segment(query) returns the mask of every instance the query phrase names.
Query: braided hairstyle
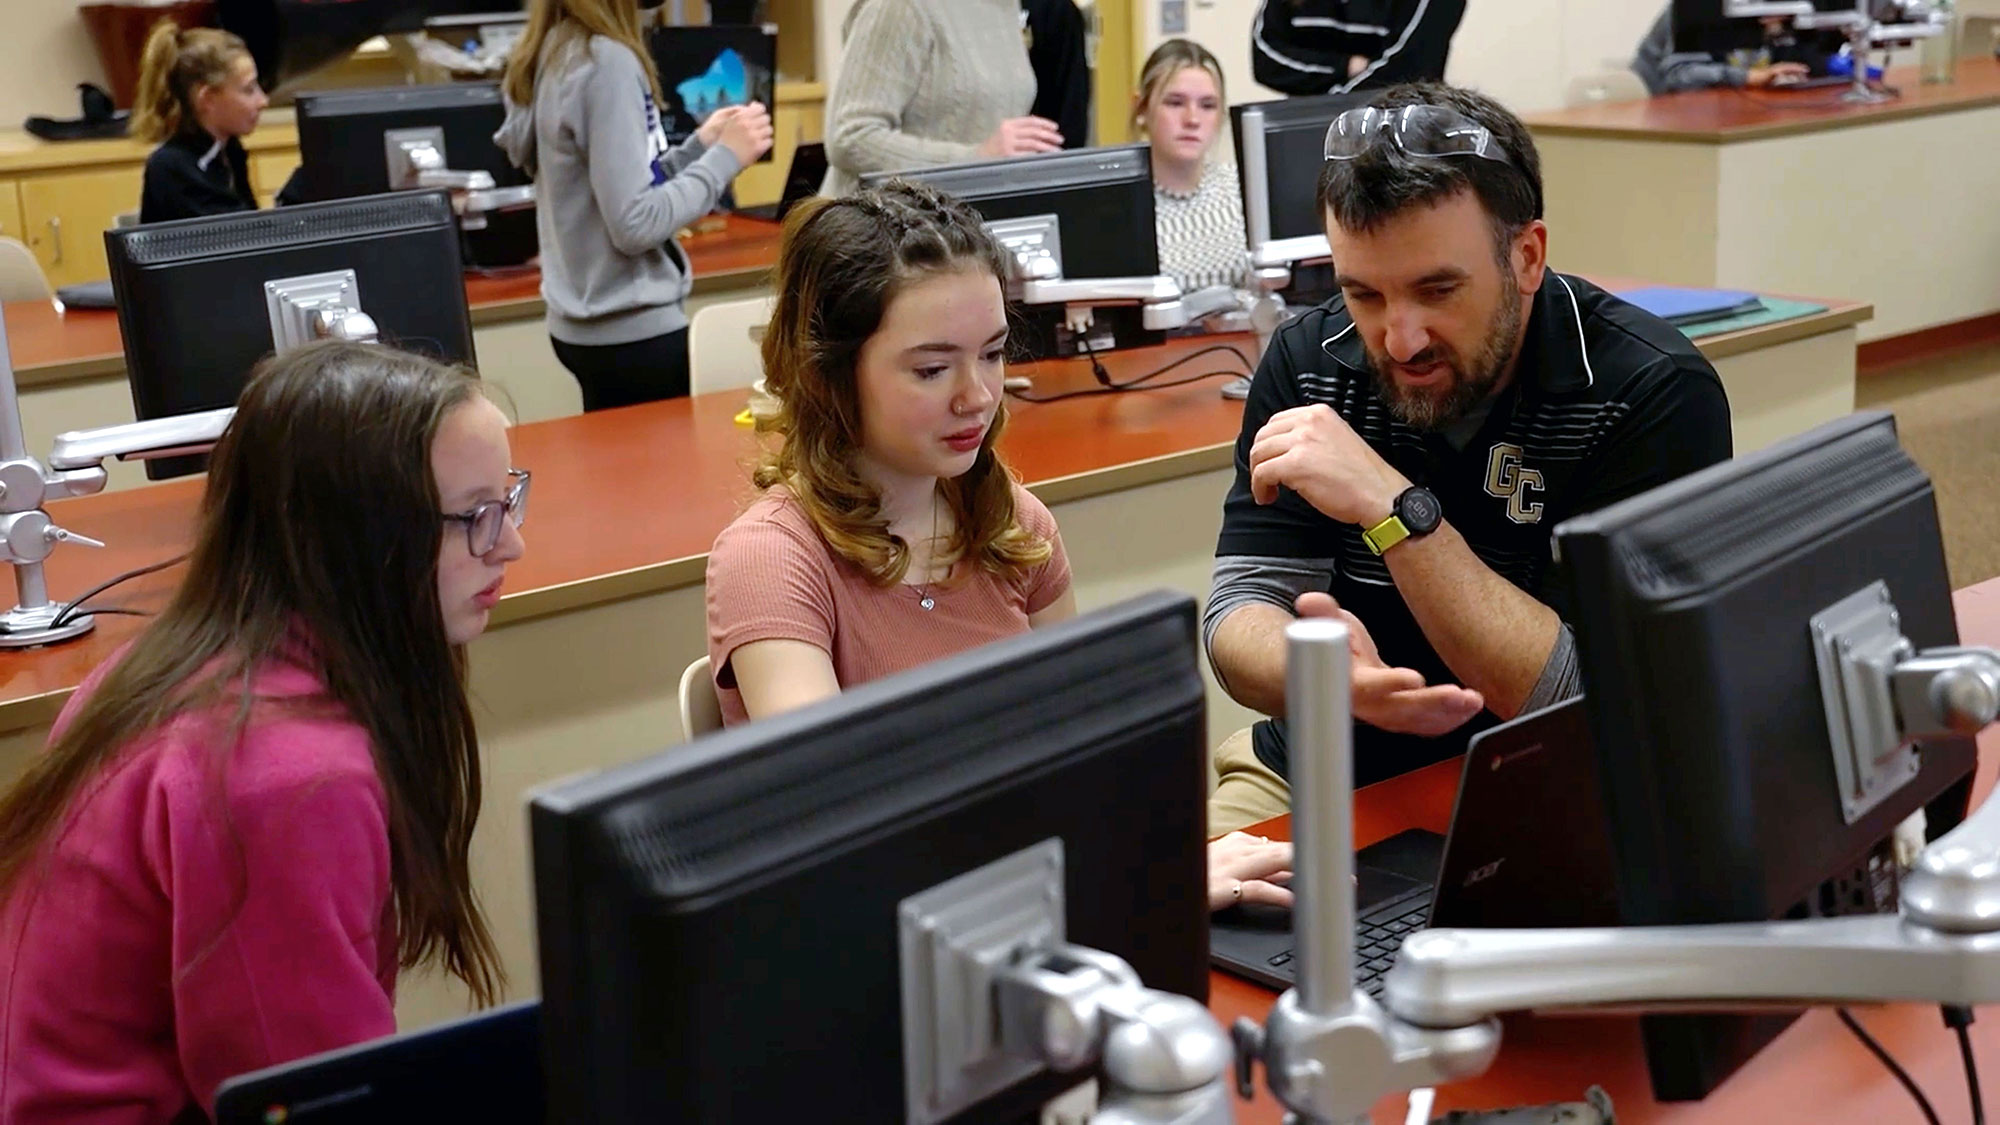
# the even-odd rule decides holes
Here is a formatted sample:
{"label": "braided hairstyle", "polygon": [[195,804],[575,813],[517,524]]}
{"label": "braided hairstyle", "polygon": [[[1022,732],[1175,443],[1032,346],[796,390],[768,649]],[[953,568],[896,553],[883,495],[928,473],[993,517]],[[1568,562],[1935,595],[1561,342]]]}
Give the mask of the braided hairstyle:
{"label": "braided hairstyle", "polygon": [[[856,370],[863,345],[877,331],[890,304],[906,287],[929,276],[956,271],[985,271],[1005,286],[1006,254],[970,207],[928,185],[897,179],[846,197],[805,199],[787,215],[776,270],[777,303],[761,345],[766,386],[781,407],[759,427],[783,435],[752,475],[759,490],[784,485],[835,552],[885,588],[900,582],[909,564],[908,543],[889,532],[879,493],[856,468],[863,432]],[[1004,402],[998,408],[971,470],[940,485],[956,519],[949,557],[970,559],[990,573],[1010,575],[1048,560],[1052,545],[1017,524],[1011,476],[994,447],[1007,422]]]}

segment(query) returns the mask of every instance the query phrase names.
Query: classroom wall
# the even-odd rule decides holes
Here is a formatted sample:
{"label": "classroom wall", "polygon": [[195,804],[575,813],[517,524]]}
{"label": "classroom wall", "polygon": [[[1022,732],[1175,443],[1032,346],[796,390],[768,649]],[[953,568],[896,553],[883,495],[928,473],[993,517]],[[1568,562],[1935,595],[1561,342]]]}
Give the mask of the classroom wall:
{"label": "classroom wall", "polygon": [[104,73],[78,12],[76,0],[4,0],[4,14],[0,14],[0,127],[19,128],[27,116],[37,114],[71,119],[79,114],[76,84],[86,81],[104,85]]}

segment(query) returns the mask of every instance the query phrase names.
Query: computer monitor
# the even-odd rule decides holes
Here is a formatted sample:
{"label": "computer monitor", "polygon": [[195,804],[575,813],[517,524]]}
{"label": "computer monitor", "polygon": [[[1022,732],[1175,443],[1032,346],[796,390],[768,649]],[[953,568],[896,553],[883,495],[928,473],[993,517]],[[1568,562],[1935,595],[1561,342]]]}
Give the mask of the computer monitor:
{"label": "computer monitor", "polygon": [[[659,75],[666,104],[661,107],[661,123],[670,144],[677,145],[690,136],[710,113],[721,107],[759,102],[775,116],[774,90],[778,30],[775,24],[657,27],[648,30],[648,43]],[[767,150],[759,162],[773,159]]]}
{"label": "computer monitor", "polygon": [[[492,138],[504,120],[505,110],[498,81],[453,83],[302,93],[295,102],[301,157],[300,194],[309,203],[406,189],[404,145],[412,142],[433,145],[450,171],[486,172],[500,188],[529,184],[530,178],[511,163]],[[539,250],[535,208],[528,206],[485,213],[482,224],[465,230],[462,251],[466,263],[475,268],[514,266],[532,259]]]}
{"label": "computer monitor", "polygon": [[1282,267],[1327,258],[1330,253],[1317,194],[1327,131],[1335,117],[1349,109],[1368,104],[1378,91],[1306,96],[1232,106],[1230,111],[1243,197],[1246,233],[1254,267]]}
{"label": "computer monitor", "polygon": [[1672,0],[1670,7],[1674,51],[1724,56],[1732,51],[1754,49],[1766,39],[1759,19],[1769,16],[1791,17],[1811,13],[1840,13],[1857,11],[1856,0]]}
{"label": "computer monitor", "polygon": [[[1559,525],[1555,545],[1571,579],[1573,622],[1616,866],[1621,919],[1633,925],[1750,921],[1877,909],[1885,905],[1867,881],[1886,872],[1870,859],[1909,814],[1926,807],[1933,835],[1963,819],[1975,757],[1971,739],[1940,739],[1907,758],[1908,778],[1871,808],[1848,807],[1816,657],[1815,615],[1879,582],[1892,600],[1903,634],[1920,648],[1958,643],[1932,484],[1898,445],[1892,416],[1864,412]],[[1665,1101],[1702,1097],[1788,1023],[1792,1017],[1676,1016],[1647,1017],[1645,1039],[1655,1094]]]}
{"label": "computer monitor", "polygon": [[[971,205],[989,223],[1053,216],[1054,240],[1042,244],[1061,278],[1071,280],[1152,277],[1160,274],[1149,145],[1131,144],[863,175],[861,185],[868,188],[898,177],[927,183]],[[1013,344],[1035,358],[1078,354],[1078,338],[1064,325],[1064,306],[1022,305]],[[1087,349],[1098,352],[1161,342],[1164,332],[1146,329],[1139,306],[1095,308],[1091,333],[1082,340]]]}
{"label": "computer monitor", "polygon": [[[113,229],[104,234],[136,417],[142,420],[233,406],[253,365],[279,348],[281,335],[308,336],[313,312],[329,318],[354,309],[372,318],[380,341],[452,362],[475,363],[455,217],[444,191],[410,192]],[[201,470],[202,457],[147,461],[148,476],[157,480]]]}
{"label": "computer monitor", "polygon": [[[900,924],[910,898],[998,859],[1059,840],[1066,940],[1126,958],[1149,986],[1205,1000],[1208,976],[1205,877],[1205,711],[1191,599],[1161,592],[852,689],[814,706],[712,734],[645,761],[552,786],[531,796],[530,813],[550,1118],[570,1122],[907,1121]],[[1032,1121],[1038,1106],[1079,1079],[1037,1069],[950,1121]],[[991,1003],[969,986],[967,1004]]]}

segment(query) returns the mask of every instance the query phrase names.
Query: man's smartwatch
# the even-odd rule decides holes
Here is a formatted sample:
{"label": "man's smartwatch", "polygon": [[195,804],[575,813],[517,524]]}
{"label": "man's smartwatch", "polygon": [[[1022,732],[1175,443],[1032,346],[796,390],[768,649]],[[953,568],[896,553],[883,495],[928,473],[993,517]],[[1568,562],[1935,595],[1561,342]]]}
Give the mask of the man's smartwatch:
{"label": "man's smartwatch", "polygon": [[1362,539],[1377,557],[1405,539],[1424,536],[1436,530],[1441,522],[1441,506],[1433,493],[1419,486],[1412,486],[1401,493],[1394,502],[1391,515],[1380,523],[1363,531]]}

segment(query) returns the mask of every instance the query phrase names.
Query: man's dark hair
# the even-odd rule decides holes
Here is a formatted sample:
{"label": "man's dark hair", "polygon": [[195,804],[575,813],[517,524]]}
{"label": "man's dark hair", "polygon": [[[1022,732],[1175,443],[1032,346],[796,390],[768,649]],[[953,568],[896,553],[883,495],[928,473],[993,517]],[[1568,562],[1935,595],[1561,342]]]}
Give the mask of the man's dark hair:
{"label": "man's dark hair", "polygon": [[1342,230],[1367,234],[1410,208],[1433,205],[1469,188],[1477,195],[1492,224],[1497,250],[1502,254],[1526,223],[1542,217],[1542,190],[1538,155],[1526,125],[1494,99],[1474,91],[1428,82],[1391,86],[1370,104],[1381,109],[1431,105],[1449,107],[1488,129],[1513,166],[1477,156],[1411,157],[1387,136],[1380,136],[1359,158],[1326,161],[1318,182],[1318,201],[1323,215],[1329,214]]}

